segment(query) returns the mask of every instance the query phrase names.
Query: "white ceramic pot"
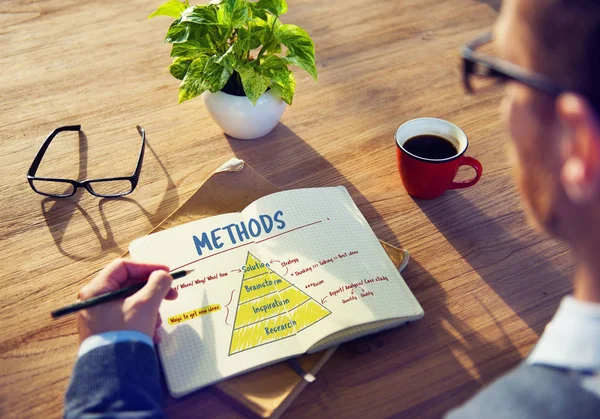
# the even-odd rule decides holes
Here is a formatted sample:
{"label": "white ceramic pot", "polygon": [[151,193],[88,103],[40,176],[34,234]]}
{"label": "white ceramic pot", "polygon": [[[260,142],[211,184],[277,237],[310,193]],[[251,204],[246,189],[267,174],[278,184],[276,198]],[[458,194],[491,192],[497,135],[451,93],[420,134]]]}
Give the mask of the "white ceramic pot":
{"label": "white ceramic pot", "polygon": [[254,106],[246,96],[237,96],[219,92],[215,93],[205,92],[201,95],[211,116],[223,132],[235,138],[244,140],[255,139],[264,136],[273,130],[278,123],[286,107],[286,103],[275,93],[270,89],[260,97]]}

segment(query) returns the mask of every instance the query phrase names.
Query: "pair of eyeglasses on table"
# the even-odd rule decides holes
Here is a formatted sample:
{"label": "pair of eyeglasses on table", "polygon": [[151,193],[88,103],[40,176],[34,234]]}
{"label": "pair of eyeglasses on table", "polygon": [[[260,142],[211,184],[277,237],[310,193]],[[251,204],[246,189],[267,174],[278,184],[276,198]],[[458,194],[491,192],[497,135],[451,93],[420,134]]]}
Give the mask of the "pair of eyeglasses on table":
{"label": "pair of eyeglasses on table", "polygon": [[38,177],[36,174],[44,155],[53,139],[60,133],[66,131],[81,131],[81,125],[71,125],[57,128],[51,132],[42,145],[36,155],[27,173],[27,179],[32,189],[39,194],[51,197],[60,198],[66,198],[74,195],[78,188],[84,188],[90,193],[99,197],[118,197],[130,194],[137,186],[141,171],[145,148],[145,129],[140,126],[136,126],[141,138],[141,147],[137,163],[135,170],[131,176],[114,177],[94,179],[76,180],[60,178]]}

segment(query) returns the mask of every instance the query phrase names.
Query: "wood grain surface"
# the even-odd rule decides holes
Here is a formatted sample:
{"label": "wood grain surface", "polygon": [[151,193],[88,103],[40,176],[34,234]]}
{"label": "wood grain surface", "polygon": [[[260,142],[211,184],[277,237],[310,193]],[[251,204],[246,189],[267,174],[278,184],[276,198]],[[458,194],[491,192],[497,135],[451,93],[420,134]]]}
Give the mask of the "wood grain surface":
{"label": "wood grain surface", "polygon": [[[2,271],[0,294],[0,417],[59,417],[78,346],[76,326],[72,317],[51,321],[49,311],[73,301],[80,287],[110,260],[124,252],[131,240],[148,232],[192,194],[215,168],[233,156],[246,160],[263,176],[280,188],[345,185],[380,239],[410,250],[412,259],[403,274],[427,314],[421,322],[343,345],[323,369],[318,380],[299,395],[286,417],[437,417],[516,364],[529,352],[569,286],[574,264],[564,246],[534,231],[528,224],[515,189],[498,110],[500,92],[469,98],[459,86],[458,46],[491,27],[497,14],[499,1],[463,0],[413,0],[372,2],[364,0],[288,0],[290,12],[281,20],[302,26],[315,38],[319,82],[315,85],[308,75],[298,71],[295,104],[286,110],[280,125],[267,137],[249,143],[226,138],[210,118],[200,98],[177,106],[177,81],[168,74],[169,48],[162,43],[169,19],[145,20],[161,1],[44,1],[6,0],[0,3],[0,169],[1,173],[0,240]],[[415,201],[404,192],[397,172],[393,135],[400,123],[419,116],[441,117],[460,125],[471,139],[468,152],[485,166],[482,181],[471,189],[450,192],[435,201]],[[68,124],[81,124],[85,134],[65,133],[55,139],[41,165],[39,175],[84,178],[126,175],[133,171],[139,145],[136,123],[146,127],[148,145],[139,187],[126,199],[99,199],[83,191],[68,200],[47,199],[31,191],[24,176],[39,146],[51,129]],[[167,410],[170,417],[236,417],[240,414],[206,389],[178,401],[168,399]]]}

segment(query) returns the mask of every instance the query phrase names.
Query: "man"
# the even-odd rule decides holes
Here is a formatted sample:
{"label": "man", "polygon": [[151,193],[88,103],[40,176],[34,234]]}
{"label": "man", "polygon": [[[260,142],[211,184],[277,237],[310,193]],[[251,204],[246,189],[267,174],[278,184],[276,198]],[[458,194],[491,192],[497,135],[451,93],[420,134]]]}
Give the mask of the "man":
{"label": "man", "polygon": [[[600,2],[593,0],[506,0],[495,28],[495,41],[500,57],[486,61],[480,56],[465,54],[470,64],[489,63],[485,76],[508,80],[504,106],[506,119],[518,159],[518,181],[535,223],[572,246],[578,262],[573,297],[566,297],[549,326],[524,364],[486,388],[463,406],[451,412],[447,418],[588,418],[600,415],[600,301],[600,227]],[[83,341],[66,402],[66,417],[98,417],[103,414],[142,417],[162,416],[157,362],[151,342],[159,304],[163,297],[170,298],[170,277],[161,271],[163,267],[119,261],[111,265],[82,290],[81,297],[86,298],[123,286],[125,282],[149,278],[147,286],[135,295],[123,301],[90,309],[80,315],[80,334]],[[135,332],[112,332],[125,329]]]}
{"label": "man", "polygon": [[[494,40],[499,61],[493,59],[485,76],[507,80],[503,110],[518,162],[518,183],[534,223],[571,246],[577,261],[573,296],[565,298],[537,344],[523,364],[482,391],[463,406],[451,412],[446,418],[587,418],[600,417],[600,2],[593,0],[505,0],[494,30]],[[471,54],[466,50],[467,63],[476,65],[486,61],[484,57]]]}
{"label": "man", "polygon": [[78,321],[81,344],[70,385],[66,395],[65,418],[90,418],[109,417],[132,418],[164,418],[158,363],[152,337],[156,335],[156,329],[160,324],[158,309],[162,299],[175,299],[178,295],[171,287],[172,279],[166,266],[139,263],[120,259],[112,262],[95,278],[81,290],[79,297],[83,300],[94,296],[126,287],[136,282],[147,281],[146,285],[139,291],[126,299],[113,301],[79,312]]}

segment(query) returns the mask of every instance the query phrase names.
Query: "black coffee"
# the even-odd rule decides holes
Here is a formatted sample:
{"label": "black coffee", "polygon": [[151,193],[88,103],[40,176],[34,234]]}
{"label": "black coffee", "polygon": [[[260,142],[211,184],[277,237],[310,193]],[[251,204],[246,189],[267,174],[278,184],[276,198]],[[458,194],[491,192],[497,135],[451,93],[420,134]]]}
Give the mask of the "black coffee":
{"label": "black coffee", "polygon": [[428,159],[444,159],[455,156],[458,152],[455,146],[448,140],[439,136],[427,134],[428,135],[420,135],[410,138],[403,144],[403,148],[410,153],[416,156]]}

